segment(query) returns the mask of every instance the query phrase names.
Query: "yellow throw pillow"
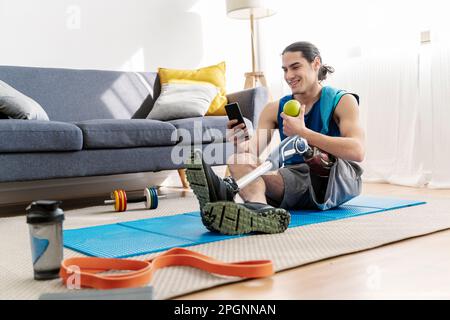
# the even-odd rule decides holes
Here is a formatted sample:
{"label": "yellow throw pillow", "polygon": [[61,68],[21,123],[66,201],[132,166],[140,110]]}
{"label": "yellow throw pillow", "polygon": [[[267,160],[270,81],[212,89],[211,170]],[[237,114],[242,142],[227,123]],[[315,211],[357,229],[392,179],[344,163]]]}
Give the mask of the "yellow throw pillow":
{"label": "yellow throw pillow", "polygon": [[182,70],[162,68],[158,69],[161,85],[167,84],[174,81],[180,82],[181,81],[196,81],[197,83],[206,82],[215,86],[219,91],[211,103],[206,114],[207,115],[212,115],[216,116],[223,115],[227,115],[224,107],[227,103],[226,93],[225,73],[226,67],[224,61],[219,64],[195,70]]}

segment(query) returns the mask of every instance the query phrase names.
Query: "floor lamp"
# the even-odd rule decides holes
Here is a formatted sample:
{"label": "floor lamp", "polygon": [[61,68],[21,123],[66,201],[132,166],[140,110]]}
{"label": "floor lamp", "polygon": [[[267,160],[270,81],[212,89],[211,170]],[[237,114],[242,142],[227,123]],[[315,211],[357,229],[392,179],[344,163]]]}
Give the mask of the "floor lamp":
{"label": "floor lamp", "polygon": [[264,86],[267,87],[266,80],[262,71],[256,71],[255,54],[255,47],[254,24],[254,20],[268,17],[276,13],[275,10],[269,8],[267,4],[271,1],[265,0],[226,0],[227,10],[227,14],[229,18],[250,20],[251,47],[252,71],[245,73],[245,82],[244,89],[255,87],[258,81]]}

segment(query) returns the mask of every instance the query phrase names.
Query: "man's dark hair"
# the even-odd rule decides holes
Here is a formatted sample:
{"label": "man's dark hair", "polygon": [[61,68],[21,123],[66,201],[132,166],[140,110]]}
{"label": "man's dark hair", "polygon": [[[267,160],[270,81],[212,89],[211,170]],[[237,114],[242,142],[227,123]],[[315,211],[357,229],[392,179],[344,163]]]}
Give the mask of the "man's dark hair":
{"label": "man's dark hair", "polygon": [[316,57],[319,57],[321,64],[318,74],[318,80],[321,81],[325,80],[327,78],[327,74],[330,73],[330,74],[334,72],[334,68],[328,65],[322,64],[322,58],[318,49],[316,46],[309,42],[301,41],[303,42],[295,42],[288,46],[283,50],[282,55],[283,55],[287,52],[301,52],[303,56],[308,62],[312,63]]}

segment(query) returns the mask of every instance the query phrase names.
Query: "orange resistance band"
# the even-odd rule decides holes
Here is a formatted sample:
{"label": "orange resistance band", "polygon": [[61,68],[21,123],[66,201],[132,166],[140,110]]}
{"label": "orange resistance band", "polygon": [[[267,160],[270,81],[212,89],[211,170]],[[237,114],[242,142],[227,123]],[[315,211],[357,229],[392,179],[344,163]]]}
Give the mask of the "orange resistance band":
{"label": "orange resistance band", "polygon": [[[172,266],[188,266],[196,268],[212,273],[229,276],[234,276],[246,278],[257,278],[270,276],[274,274],[272,262],[269,260],[259,260],[229,263],[222,262],[196,252],[180,248],[174,248],[166,252],[149,260],[142,261],[136,260],[83,257],[66,259],[61,263],[60,276],[66,286],[70,277],[77,273],[72,272],[70,266],[75,266],[79,268],[80,286],[99,289],[129,288],[145,286],[151,281],[152,275],[157,269]],[[118,274],[101,275],[97,273],[107,272],[111,270],[125,270],[130,272]]]}

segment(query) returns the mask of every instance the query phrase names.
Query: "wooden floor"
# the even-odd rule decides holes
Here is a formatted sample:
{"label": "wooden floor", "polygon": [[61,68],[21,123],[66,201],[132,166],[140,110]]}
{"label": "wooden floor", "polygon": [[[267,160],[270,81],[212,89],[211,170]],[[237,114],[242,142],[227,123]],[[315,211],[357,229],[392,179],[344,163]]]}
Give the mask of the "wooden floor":
{"label": "wooden floor", "polygon": [[[278,273],[270,278],[244,281],[186,295],[178,299],[237,299],[241,300],[252,299],[450,299],[450,229],[422,237],[407,240],[370,250],[325,260]],[[383,184],[365,184],[363,188],[363,194],[386,196],[400,196],[412,199],[421,199],[421,197],[441,197],[450,198],[450,190],[437,190],[409,188]]]}

